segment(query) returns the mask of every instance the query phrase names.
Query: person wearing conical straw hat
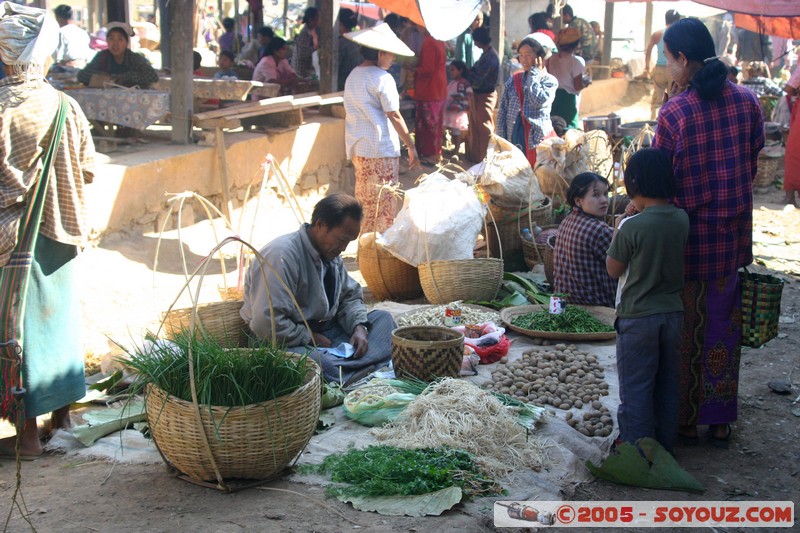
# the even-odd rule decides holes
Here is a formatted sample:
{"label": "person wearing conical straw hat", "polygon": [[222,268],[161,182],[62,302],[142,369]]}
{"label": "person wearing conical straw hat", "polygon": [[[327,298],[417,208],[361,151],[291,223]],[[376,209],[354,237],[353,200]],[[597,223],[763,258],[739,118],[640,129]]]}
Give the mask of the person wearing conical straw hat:
{"label": "person wearing conical straw hat", "polygon": [[[93,180],[94,148],[87,120],[75,100],[62,95],[46,82],[44,76],[58,45],[58,24],[46,11],[3,1],[0,5],[0,57],[6,77],[0,83],[0,137],[3,141],[0,159],[0,270],[0,343],[18,339],[22,347],[21,366],[16,360],[18,355],[8,347],[0,349],[0,417],[16,424],[19,436],[0,439],[0,459],[15,459],[17,449],[22,460],[35,459],[43,453],[37,426],[37,416],[52,412],[51,429],[71,427],[69,405],[85,395],[83,352],[79,336],[80,298],[76,285],[78,247],[84,243],[89,230],[85,200],[85,185]],[[63,101],[66,117],[60,142],[56,145],[49,172],[42,176],[44,153],[57,129],[55,120]],[[43,211],[39,222],[32,206],[42,205]],[[24,389],[20,403],[14,390],[21,385]]]}
{"label": "person wearing conical straw hat", "polygon": [[408,168],[416,167],[418,163],[417,152],[401,113],[399,96],[393,77],[387,72],[397,56],[414,56],[413,52],[396,36],[387,24],[379,23],[373,27],[344,34],[345,38],[359,44],[364,61],[352,70],[345,83],[344,96],[344,105],[346,113],[345,134],[346,152],[355,169],[355,196],[363,206],[364,216],[361,226],[362,232],[385,231],[393,222],[397,211],[396,196],[389,191],[380,191],[385,187],[399,182],[400,139],[408,148]]}

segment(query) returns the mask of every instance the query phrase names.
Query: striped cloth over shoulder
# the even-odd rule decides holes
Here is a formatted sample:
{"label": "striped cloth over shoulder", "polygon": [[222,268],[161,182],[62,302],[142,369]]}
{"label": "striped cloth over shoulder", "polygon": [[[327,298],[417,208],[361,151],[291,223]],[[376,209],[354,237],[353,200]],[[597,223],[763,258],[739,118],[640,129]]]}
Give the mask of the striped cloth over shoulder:
{"label": "striped cloth over shoulder", "polygon": [[[59,106],[59,93],[42,80],[25,81],[24,77],[12,76],[0,81],[0,142],[0,266],[5,265],[16,243],[20,220],[24,213],[29,194],[42,167],[42,158],[53,133],[53,121]],[[81,245],[89,234],[84,186],[94,179],[94,147],[88,122],[78,104],[68,97],[70,106],[61,143],[57,150],[46,198],[40,233],[61,243],[75,245]]]}

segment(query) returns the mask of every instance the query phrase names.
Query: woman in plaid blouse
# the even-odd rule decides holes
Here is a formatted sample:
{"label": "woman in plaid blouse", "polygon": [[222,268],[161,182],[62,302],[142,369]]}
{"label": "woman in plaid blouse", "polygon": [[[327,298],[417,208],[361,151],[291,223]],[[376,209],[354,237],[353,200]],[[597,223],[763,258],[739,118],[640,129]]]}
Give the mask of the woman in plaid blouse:
{"label": "woman in plaid blouse", "polygon": [[716,56],[714,43],[706,27],[698,19],[684,19],[672,24],[664,33],[667,67],[675,84],[686,89],[667,100],[659,112],[654,147],[662,150],[671,158],[677,185],[675,204],[689,214],[690,232],[685,252],[684,320],[681,347],[680,434],[685,444],[698,444],[697,425],[710,425],[711,440],[716,447],[727,448],[733,422],[737,419],[738,382],[741,341],[740,287],[737,270],[752,262],[752,237],[753,181],[757,170],[758,154],[764,144],[763,114],[757,98],[751,91],[727,81],[728,69]]}
{"label": "woman in plaid blouse", "polygon": [[576,304],[614,307],[617,282],[609,276],[605,265],[607,252],[612,240],[613,232],[612,228],[606,224],[604,218],[608,209],[608,184],[604,178],[592,172],[587,172],[575,176],[567,193],[567,201],[573,209],[560,225],[554,252],[554,293],[565,294],[569,303]]}

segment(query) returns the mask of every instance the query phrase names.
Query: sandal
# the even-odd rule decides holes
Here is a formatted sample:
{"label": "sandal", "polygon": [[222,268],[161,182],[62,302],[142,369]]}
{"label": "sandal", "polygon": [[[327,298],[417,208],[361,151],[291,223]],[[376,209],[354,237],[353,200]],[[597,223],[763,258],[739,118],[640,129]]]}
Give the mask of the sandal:
{"label": "sandal", "polygon": [[[732,433],[732,429],[730,424],[724,424],[710,425],[711,439],[712,445],[717,448],[722,449],[728,449],[730,445],[730,438]],[[724,427],[726,431],[724,437],[717,437],[714,430],[720,427]]]}

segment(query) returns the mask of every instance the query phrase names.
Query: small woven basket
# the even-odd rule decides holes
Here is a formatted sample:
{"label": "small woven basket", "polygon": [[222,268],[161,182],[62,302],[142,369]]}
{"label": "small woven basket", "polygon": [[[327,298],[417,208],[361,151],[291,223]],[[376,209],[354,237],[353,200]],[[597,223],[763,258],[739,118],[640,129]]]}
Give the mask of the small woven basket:
{"label": "small woven basket", "polygon": [[775,181],[782,178],[784,173],[784,155],[772,156],[759,155],[758,160],[758,169],[752,185],[756,188],[767,188]]}
{"label": "small woven basket", "polygon": [[413,299],[419,297],[422,293],[418,269],[399,259],[374,242],[373,246],[365,247],[359,246],[357,257],[360,272],[376,300],[388,300],[397,301]]}
{"label": "small woven basket", "polygon": [[[243,347],[247,345],[247,325],[241,317],[239,312],[243,305],[243,300],[234,300],[197,305],[197,326],[207,335],[215,339],[221,346],[230,348]],[[191,322],[192,308],[173,309],[161,315],[167,336],[172,336],[182,330],[189,330]]]}
{"label": "small woven basket", "polygon": [[784,284],[782,279],[770,275],[753,273],[744,270],[739,272],[742,295],[741,309],[742,317],[742,346],[759,347],[777,336],[778,331],[782,291]]}
{"label": "small woven basket", "polygon": [[198,423],[196,407],[191,403],[167,394],[155,385],[149,385],[146,398],[146,414],[153,440],[166,461],[177,470],[196,481],[211,481],[217,478],[201,430],[204,431],[219,472],[224,479],[249,479],[268,480],[274,478],[292,462],[305,447],[315,430],[320,412],[320,372],[315,362],[308,360],[309,367],[304,384],[292,393],[268,402],[239,407],[201,406],[202,430]]}
{"label": "small woven basket", "polygon": [[462,333],[446,327],[426,326],[408,326],[395,329],[392,333],[392,361],[396,375],[401,379],[411,377],[429,382],[438,377],[458,377],[463,359],[464,345],[464,337]]}
{"label": "small woven basket", "polygon": [[[547,244],[539,244],[522,238],[522,248],[525,262],[529,269],[532,269],[535,265],[544,263],[544,257],[546,252]],[[558,225],[547,225],[540,228],[544,231],[558,228]]]}

